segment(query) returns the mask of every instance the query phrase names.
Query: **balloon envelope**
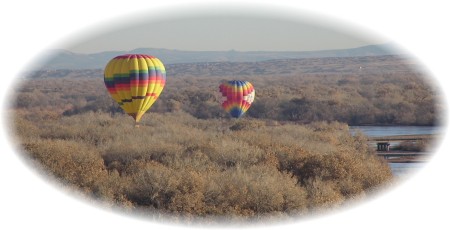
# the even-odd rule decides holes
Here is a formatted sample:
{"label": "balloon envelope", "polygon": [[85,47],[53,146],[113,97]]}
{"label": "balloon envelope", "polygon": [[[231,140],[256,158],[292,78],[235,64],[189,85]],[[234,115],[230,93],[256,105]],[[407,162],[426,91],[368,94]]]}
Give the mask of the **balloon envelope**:
{"label": "balloon envelope", "polygon": [[238,118],[242,116],[249,108],[254,100],[255,95],[255,91],[253,85],[247,81],[243,81],[233,80],[224,82],[219,86],[219,90],[221,94],[222,98],[221,104],[224,109],[233,117]]}
{"label": "balloon envelope", "polygon": [[166,79],[166,72],[163,63],[155,57],[142,54],[126,54],[124,55],[118,56],[109,61],[104,70],[104,80],[106,88],[113,98],[127,114],[131,116],[138,122],[146,111],[150,108],[160,95],[164,87]]}

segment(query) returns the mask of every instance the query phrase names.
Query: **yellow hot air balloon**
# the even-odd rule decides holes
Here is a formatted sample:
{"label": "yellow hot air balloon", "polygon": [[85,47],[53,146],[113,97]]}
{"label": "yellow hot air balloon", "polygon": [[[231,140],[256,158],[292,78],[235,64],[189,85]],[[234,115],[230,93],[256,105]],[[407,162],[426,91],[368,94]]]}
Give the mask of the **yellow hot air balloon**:
{"label": "yellow hot air balloon", "polygon": [[106,88],[113,98],[127,114],[133,117],[137,125],[144,114],[153,104],[157,99],[161,93],[165,85],[166,77],[165,67],[161,61],[155,57],[142,54],[124,54],[116,57],[109,61],[104,70],[104,80]]}

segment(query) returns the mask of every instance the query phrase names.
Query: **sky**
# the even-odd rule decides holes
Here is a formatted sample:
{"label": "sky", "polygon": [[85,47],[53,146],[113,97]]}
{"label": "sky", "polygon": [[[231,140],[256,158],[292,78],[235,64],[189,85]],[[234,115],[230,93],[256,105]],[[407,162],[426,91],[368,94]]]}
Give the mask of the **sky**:
{"label": "sky", "polygon": [[54,48],[64,49],[79,53],[92,53],[104,51],[119,50],[128,51],[137,48],[159,48],[196,51],[224,51],[228,50],[247,51],[304,51],[353,48],[366,45],[386,43],[387,39],[357,29],[337,21],[329,21],[323,20],[319,17],[298,16],[290,17],[280,17],[280,15],[266,14],[255,14],[244,12],[223,11],[212,14],[207,11],[200,10],[192,13],[185,13],[181,15],[170,12],[159,17],[155,16],[151,17],[147,16],[129,17],[92,27],[89,32],[81,32],[78,39],[73,39],[67,43]]}
{"label": "sky", "polygon": [[[447,23],[450,19],[446,1],[400,1],[383,0],[371,1],[349,0],[299,0],[295,1],[271,0],[228,0],[220,5],[218,0],[143,0],[125,1],[121,0],[95,1],[90,0],[66,1],[47,0],[33,1],[0,1],[0,21],[3,35],[0,43],[2,70],[2,84],[0,84],[1,106],[6,107],[11,100],[8,93],[22,70],[46,49],[53,48],[63,48],[106,32],[98,25],[107,25],[111,30],[118,27],[111,22],[118,18],[126,18],[131,14],[143,14],[151,10],[164,13],[173,10],[190,12],[200,7],[206,8],[218,5],[238,9],[243,8],[252,11],[280,11],[279,18],[284,18],[286,11],[289,18],[293,18],[294,12],[298,15],[310,13],[328,17],[323,23],[329,25],[339,24],[344,22],[351,27],[363,28],[363,34],[378,34],[399,44],[416,57],[427,67],[427,71],[435,78],[435,84],[441,86],[447,99],[444,104],[449,108],[449,98],[447,93],[450,89],[448,61],[450,50],[450,33],[446,33]],[[0,229],[65,229],[69,230],[90,229],[207,229],[203,227],[190,227],[153,222],[129,217],[84,201],[54,185],[33,170],[21,158],[11,139],[11,131],[5,127],[12,122],[6,118],[7,110],[3,109],[1,114],[2,120],[0,131],[1,148],[0,161],[0,220]],[[364,229],[368,230],[391,229],[450,229],[447,210],[450,205],[450,189],[446,181],[446,175],[450,175],[450,142],[448,135],[443,137],[435,156],[418,174],[389,191],[344,210],[305,221],[263,226],[262,229]],[[112,44],[106,44],[102,42],[93,42],[94,46],[79,49],[88,52],[110,48]],[[146,45],[135,43],[132,47]],[[354,36],[352,30],[345,30]],[[181,49],[182,40],[178,40]],[[173,13],[166,18],[173,17]],[[131,49],[126,47],[119,49]]]}

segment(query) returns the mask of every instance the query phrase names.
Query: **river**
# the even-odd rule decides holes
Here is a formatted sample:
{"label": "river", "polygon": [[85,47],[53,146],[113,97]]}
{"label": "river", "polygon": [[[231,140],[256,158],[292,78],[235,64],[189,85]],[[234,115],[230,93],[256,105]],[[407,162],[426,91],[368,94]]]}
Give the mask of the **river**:
{"label": "river", "polygon": [[359,130],[369,137],[393,136],[404,135],[416,135],[435,134],[439,134],[442,128],[438,126],[350,126],[350,130],[353,135],[357,130]]}
{"label": "river", "polygon": [[[350,131],[353,135],[359,130],[367,136],[370,137],[383,137],[403,135],[419,135],[434,134],[438,134],[442,133],[442,127],[436,126],[350,126]],[[394,176],[399,177],[405,177],[410,175],[418,170],[423,167],[425,163],[388,163]]]}
{"label": "river", "polygon": [[406,177],[411,175],[411,174],[416,172],[422,168],[426,163],[420,162],[422,163],[389,163],[389,165],[391,169],[393,175],[400,178]]}

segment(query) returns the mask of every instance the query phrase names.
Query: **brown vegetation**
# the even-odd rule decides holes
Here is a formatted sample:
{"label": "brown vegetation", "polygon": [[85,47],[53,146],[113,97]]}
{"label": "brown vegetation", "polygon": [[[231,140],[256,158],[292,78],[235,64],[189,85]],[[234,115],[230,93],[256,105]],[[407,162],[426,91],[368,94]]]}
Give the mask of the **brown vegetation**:
{"label": "brown vegetation", "polygon": [[399,145],[394,148],[391,149],[393,150],[407,151],[418,152],[424,152],[429,150],[430,146],[430,140],[428,140],[424,139],[426,140],[410,141],[403,141],[399,143]]}
{"label": "brown vegetation", "polygon": [[[441,119],[441,104],[438,93],[425,80],[419,73],[402,73],[364,74],[311,74],[276,76],[245,76],[245,80],[251,81],[256,90],[256,99],[246,116],[254,118],[275,120],[279,122],[288,121],[299,123],[307,123],[317,121],[341,122],[351,125],[438,125]],[[45,110],[61,112],[65,115],[72,115],[84,113],[90,111],[101,111],[114,114],[122,111],[104,89],[104,85],[101,75],[94,77],[66,77],[54,78],[36,77],[26,81],[17,96],[16,109],[28,109]],[[231,76],[221,77],[181,77],[169,78],[165,88],[159,99],[152,107],[152,111],[160,113],[179,111],[183,111],[201,119],[222,118],[229,117],[218,104],[218,87],[220,80],[236,78]]]}
{"label": "brown vegetation", "polygon": [[140,128],[135,128],[132,119],[123,113],[106,91],[101,76],[77,76],[72,73],[72,77],[62,76],[57,78],[37,77],[25,80],[16,87],[13,115],[16,133],[25,155],[62,183],[74,187],[88,195],[133,212],[139,210],[148,213],[167,213],[178,218],[204,218],[221,217],[247,219],[280,216],[296,216],[336,208],[349,201],[362,197],[390,181],[392,177],[388,164],[376,157],[367,145],[367,138],[360,134],[352,137],[346,124],[407,124],[432,125],[439,121],[437,95],[418,75],[410,74],[339,75],[308,74],[285,76],[246,76],[256,88],[256,100],[245,116],[238,120],[231,120],[218,104],[217,84],[222,79],[203,77],[185,77],[169,78],[165,89],[159,99],[144,117]]}
{"label": "brown vegetation", "polygon": [[363,137],[351,137],[346,125],[335,123],[315,123],[305,126],[291,124],[271,126],[254,119],[230,120],[200,120],[182,112],[161,114],[151,113],[146,115],[140,128],[135,128],[130,117],[119,114],[113,116],[100,112],[90,112],[79,115],[59,117],[55,120],[28,121],[25,114],[16,117],[16,126],[26,155],[42,166],[49,174],[53,175],[63,183],[74,186],[89,195],[127,209],[157,211],[181,217],[212,217],[217,216],[255,218],[274,215],[294,215],[306,214],[319,209],[337,207],[345,201],[361,196],[390,181],[391,175],[388,165],[370,153]]}

